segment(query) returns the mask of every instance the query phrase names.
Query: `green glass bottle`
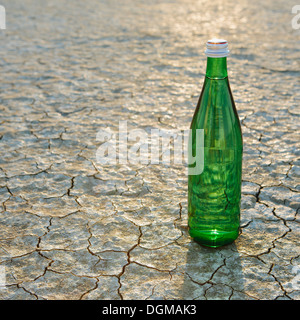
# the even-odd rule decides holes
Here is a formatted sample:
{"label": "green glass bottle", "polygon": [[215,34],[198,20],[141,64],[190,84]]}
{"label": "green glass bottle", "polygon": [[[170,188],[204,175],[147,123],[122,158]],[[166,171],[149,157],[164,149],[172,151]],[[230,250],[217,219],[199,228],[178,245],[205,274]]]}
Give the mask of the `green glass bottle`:
{"label": "green glass bottle", "polygon": [[[196,241],[203,245],[211,247],[218,247],[232,242],[239,236],[242,168],[242,161],[243,143],[240,123],[228,81],[227,68],[228,45],[226,40],[218,39],[212,39],[207,42],[207,66],[204,84],[191,124],[191,143],[189,147],[189,154],[195,155],[201,153],[203,164],[201,174],[190,173],[195,164],[189,164],[188,189],[188,220],[190,236]],[[196,133],[197,129],[203,129],[203,143],[201,144],[197,141]]]}

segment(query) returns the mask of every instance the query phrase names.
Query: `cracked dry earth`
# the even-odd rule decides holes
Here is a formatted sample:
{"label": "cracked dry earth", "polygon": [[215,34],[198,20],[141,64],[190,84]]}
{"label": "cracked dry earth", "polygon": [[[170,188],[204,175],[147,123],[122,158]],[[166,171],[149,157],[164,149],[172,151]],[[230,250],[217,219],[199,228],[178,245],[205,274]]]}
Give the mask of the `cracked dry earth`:
{"label": "cracked dry earth", "polygon": [[[299,169],[299,107],[300,97],[299,32],[291,28],[293,1],[199,0],[155,0],[141,1],[127,0],[51,1],[17,0],[5,1],[7,30],[1,30],[0,62],[1,66],[0,194],[0,267],[5,270],[6,286],[0,288],[0,299],[291,299],[300,299],[299,204],[300,200]],[[97,131],[106,126],[117,133],[120,120],[128,120],[128,129],[188,129],[203,82],[206,60],[203,52],[206,40],[215,35],[229,40],[231,55],[228,60],[230,81],[242,126],[244,141],[241,234],[233,244],[217,249],[201,247],[190,239],[187,229],[187,178],[182,165],[133,165],[100,166],[96,159],[96,152],[102,142],[96,140]]]}

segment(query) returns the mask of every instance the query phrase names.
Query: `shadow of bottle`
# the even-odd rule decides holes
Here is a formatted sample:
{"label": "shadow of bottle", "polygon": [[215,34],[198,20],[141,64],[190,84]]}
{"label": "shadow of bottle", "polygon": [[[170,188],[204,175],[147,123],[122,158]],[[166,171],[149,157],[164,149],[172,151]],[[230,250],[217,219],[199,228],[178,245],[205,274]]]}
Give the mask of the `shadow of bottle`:
{"label": "shadow of bottle", "polygon": [[252,299],[245,293],[244,286],[244,279],[241,258],[235,243],[230,244],[219,248],[211,248],[202,246],[193,240],[186,244],[187,249],[186,263],[182,271],[184,273],[183,280],[180,290],[181,290],[179,295],[184,299],[215,300],[245,300]]}

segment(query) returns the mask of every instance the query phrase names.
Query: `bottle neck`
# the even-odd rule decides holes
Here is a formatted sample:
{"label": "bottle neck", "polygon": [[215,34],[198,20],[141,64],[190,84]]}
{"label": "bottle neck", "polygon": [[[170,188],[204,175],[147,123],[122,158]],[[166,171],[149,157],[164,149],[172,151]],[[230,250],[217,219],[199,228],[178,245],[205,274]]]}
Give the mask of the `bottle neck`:
{"label": "bottle neck", "polygon": [[227,71],[227,57],[216,58],[208,57],[207,60],[206,77],[213,79],[223,79],[227,77],[228,76]]}

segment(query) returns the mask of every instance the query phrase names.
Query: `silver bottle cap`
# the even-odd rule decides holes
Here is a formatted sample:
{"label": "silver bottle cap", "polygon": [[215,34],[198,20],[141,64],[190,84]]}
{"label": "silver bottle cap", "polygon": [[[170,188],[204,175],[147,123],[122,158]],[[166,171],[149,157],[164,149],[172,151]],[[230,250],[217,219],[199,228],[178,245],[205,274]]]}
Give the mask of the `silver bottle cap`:
{"label": "silver bottle cap", "polygon": [[206,56],[209,57],[217,58],[226,57],[229,55],[228,44],[228,43],[226,40],[222,39],[212,39],[207,41],[206,46],[207,47],[205,51]]}

